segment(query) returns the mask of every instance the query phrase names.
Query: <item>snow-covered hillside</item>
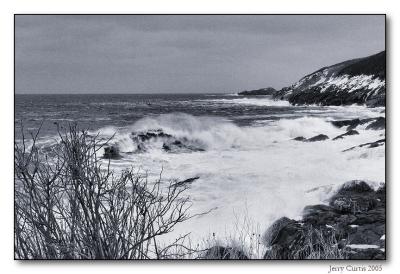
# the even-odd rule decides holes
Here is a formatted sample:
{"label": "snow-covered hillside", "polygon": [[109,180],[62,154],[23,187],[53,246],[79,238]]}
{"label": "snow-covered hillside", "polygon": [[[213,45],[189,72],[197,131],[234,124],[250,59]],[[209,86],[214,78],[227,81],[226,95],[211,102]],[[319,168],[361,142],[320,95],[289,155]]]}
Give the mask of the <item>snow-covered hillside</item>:
{"label": "snow-covered hillside", "polygon": [[385,54],[385,50],[375,55],[363,58],[346,61],[332,66],[326,67],[304,77],[294,84],[279,91],[275,95],[276,98],[289,100],[291,104],[308,104],[333,105],[366,104],[370,106],[384,106],[386,89],[385,80],[385,65],[386,61]]}

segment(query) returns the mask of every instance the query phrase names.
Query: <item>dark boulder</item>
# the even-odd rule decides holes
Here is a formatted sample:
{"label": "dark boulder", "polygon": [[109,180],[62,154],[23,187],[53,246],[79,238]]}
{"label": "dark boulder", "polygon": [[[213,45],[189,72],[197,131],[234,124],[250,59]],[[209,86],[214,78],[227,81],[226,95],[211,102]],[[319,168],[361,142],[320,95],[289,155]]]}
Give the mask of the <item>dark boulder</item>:
{"label": "dark boulder", "polygon": [[361,180],[353,180],[345,183],[339,188],[337,192],[338,194],[359,193],[370,193],[374,191],[367,183]]}
{"label": "dark boulder", "polygon": [[267,230],[264,235],[263,240],[266,246],[271,246],[276,243],[279,238],[280,234],[282,231],[286,226],[294,225],[297,223],[296,222],[286,217],[282,217],[273,223]]}
{"label": "dark boulder", "polygon": [[196,176],[196,177],[189,178],[185,180],[181,181],[176,182],[178,183],[172,184],[175,186],[182,187],[180,186],[185,186],[189,184],[190,184],[196,180],[197,180],[201,177]]}
{"label": "dark boulder", "polygon": [[377,204],[376,198],[376,194],[374,191],[366,182],[357,180],[353,180],[345,183],[341,187],[336,194],[331,197],[329,201],[329,205],[337,211],[344,213],[350,213],[365,212],[370,210],[374,208]]}
{"label": "dark boulder", "polygon": [[303,221],[307,223],[311,224],[315,226],[321,226],[335,224],[340,216],[340,214],[336,212],[335,212],[333,208],[327,205],[325,205],[319,204],[321,205],[316,205],[306,206],[303,210]]}
{"label": "dark boulder", "polygon": [[369,148],[373,148],[378,147],[384,145],[386,140],[385,139],[381,139],[374,142],[365,143],[360,145],[351,147],[342,151],[343,152],[345,152],[353,150],[357,148],[364,148],[362,147]]}
{"label": "dark boulder", "polygon": [[369,124],[366,128],[368,131],[368,129],[379,130],[385,129],[386,121],[387,120],[383,117],[380,117],[376,118],[376,120]]}
{"label": "dark boulder", "polygon": [[359,226],[355,227],[351,234],[350,232],[348,236],[348,241],[353,244],[363,244],[367,243],[376,245],[380,245],[380,239],[385,233],[385,226],[384,224],[376,223],[369,223],[371,224],[366,224],[362,226]]}
{"label": "dark boulder", "polygon": [[356,214],[357,219],[353,222],[353,224],[358,225],[364,225],[374,223],[380,223],[384,224],[386,219],[385,218],[385,209],[382,203],[377,203],[377,207],[373,209],[366,212],[360,212]]}
{"label": "dark boulder", "polygon": [[292,140],[299,141],[305,141],[306,139],[306,138],[302,136],[297,136],[299,137],[296,137]]}
{"label": "dark boulder", "polygon": [[305,142],[312,142],[321,141],[329,139],[329,137],[328,136],[323,134],[318,134],[320,135],[317,135],[313,137],[306,139]]}
{"label": "dark boulder", "polygon": [[206,251],[206,253],[203,259],[216,260],[248,260],[249,258],[244,253],[244,252],[237,249],[236,248],[219,246],[214,246],[210,248]]}
{"label": "dark boulder", "polygon": [[256,89],[258,90],[243,91],[238,93],[238,95],[250,96],[259,95],[273,95],[277,92],[276,91],[275,89],[271,87],[266,87],[268,88]]}
{"label": "dark boulder", "polygon": [[311,205],[304,208],[301,220],[297,221],[284,217],[278,220],[268,228],[264,236],[264,243],[268,248],[264,255],[264,259],[385,259],[385,253],[385,199],[386,191],[384,183],[376,191],[363,181],[353,180],[342,185],[328,201],[329,205]]}
{"label": "dark boulder", "polygon": [[361,125],[368,123],[373,122],[379,119],[380,117],[376,118],[371,118],[359,119],[359,118],[347,120],[332,121],[331,123],[335,126],[339,128],[346,126],[347,126],[347,131],[348,131],[352,130]]}
{"label": "dark boulder", "polygon": [[377,197],[382,203],[386,203],[386,185],[384,184],[382,185],[378,188],[376,192],[377,196]]}
{"label": "dark boulder", "polygon": [[355,130],[352,129],[343,134],[339,135],[332,139],[334,140],[343,139],[343,137],[348,136],[355,135],[359,135],[359,132]]}
{"label": "dark boulder", "polygon": [[345,247],[344,252],[345,253],[347,258],[351,260],[384,260],[386,257],[385,252],[378,247],[374,247],[374,246],[370,247],[366,247],[360,246],[358,249],[357,245],[351,245]]}
{"label": "dark boulder", "polygon": [[179,140],[174,138],[169,138],[163,143],[163,147],[162,147],[164,151],[173,153],[176,152],[201,152],[206,150],[202,147],[204,146],[202,143],[191,140],[186,139],[188,138],[183,138]]}
{"label": "dark boulder", "polygon": [[311,227],[305,226],[299,222],[284,217],[279,219],[270,226],[265,233],[263,238],[265,246],[269,247],[264,255],[264,259],[304,259],[307,254],[307,248],[306,243],[309,238],[309,228]]}
{"label": "dark boulder", "polygon": [[385,123],[386,121],[384,117],[377,117],[375,118],[371,118],[359,119],[359,118],[347,120],[332,121],[331,123],[335,126],[339,128],[346,126],[348,131],[352,130],[361,125],[369,123],[371,123],[365,128],[369,130],[369,129],[378,130],[385,129]]}
{"label": "dark boulder", "polygon": [[339,128],[346,126],[348,127],[347,131],[355,128],[363,122],[358,118],[355,119],[345,120],[334,121],[330,122],[335,126]]}
{"label": "dark boulder", "polygon": [[110,146],[108,147],[104,147],[104,149],[103,158],[108,159],[118,159],[122,158],[122,157],[119,152],[119,150],[117,146]]}

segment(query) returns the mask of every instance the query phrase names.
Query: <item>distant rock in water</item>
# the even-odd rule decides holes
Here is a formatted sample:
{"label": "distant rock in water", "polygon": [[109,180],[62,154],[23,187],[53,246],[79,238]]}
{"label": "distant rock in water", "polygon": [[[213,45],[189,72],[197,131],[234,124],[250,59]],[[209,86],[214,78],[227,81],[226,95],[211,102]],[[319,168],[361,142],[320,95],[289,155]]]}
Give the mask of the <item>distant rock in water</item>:
{"label": "distant rock in water", "polygon": [[104,151],[103,158],[108,159],[118,159],[122,158],[122,157],[119,152],[119,150],[117,146],[110,146],[108,147],[104,147]]}
{"label": "distant rock in water", "polygon": [[297,136],[299,137],[296,137],[292,140],[299,141],[303,141],[308,140],[306,138],[302,136]]}
{"label": "distant rock in water", "polygon": [[376,191],[363,181],[356,180],[344,183],[329,200],[329,205],[318,204],[304,207],[302,219],[298,221],[283,217],[274,222],[266,231],[263,237],[267,250],[264,256],[265,259],[385,259],[385,219],[386,193],[384,184]]}
{"label": "distant rock in water", "polygon": [[350,60],[330,66],[321,69],[304,77],[290,87],[286,87],[274,93],[274,98],[279,99],[287,99],[291,104],[298,105],[308,104],[329,105],[340,105],[365,104],[372,107],[379,106],[385,106],[386,92],[386,87],[385,82],[386,78],[386,51],[374,55],[362,58]]}
{"label": "distant rock in water", "polygon": [[378,118],[373,122],[366,127],[366,129],[370,129],[377,130],[385,129],[386,119],[384,117],[380,117]]}
{"label": "distant rock in water", "polygon": [[190,184],[196,180],[197,180],[201,177],[196,176],[196,177],[189,178],[182,181],[178,181],[178,182],[172,185],[179,187],[188,186],[186,185]]}
{"label": "distant rock in water", "polygon": [[342,151],[343,152],[345,152],[353,150],[357,148],[364,148],[362,147],[369,148],[373,148],[381,146],[385,144],[385,139],[381,139],[374,142],[370,142],[366,143],[356,146],[351,147]]}
{"label": "distant rock in water", "polygon": [[238,93],[238,95],[244,95],[248,96],[257,95],[273,95],[277,92],[276,91],[275,89],[271,87],[266,87],[268,88],[256,89],[258,90],[243,91]]}
{"label": "distant rock in water", "polygon": [[346,126],[348,131],[352,130],[358,127],[358,126],[370,123],[366,128],[366,129],[379,130],[385,129],[385,125],[386,121],[385,117],[375,117],[377,118],[373,118],[359,119],[359,118],[347,120],[332,121],[331,123],[335,126],[339,128]]}
{"label": "distant rock in water", "polygon": [[366,123],[372,121],[372,119],[364,119],[360,120],[359,118],[355,118],[357,119],[346,120],[332,121],[331,123],[335,126],[339,128],[346,126],[347,126],[347,130],[351,130],[357,127],[358,126]]}
{"label": "distant rock in water", "polygon": [[328,136],[323,134],[318,134],[320,135],[317,135],[313,137],[306,139],[305,142],[312,142],[321,141],[329,139],[329,137]]}
{"label": "distant rock in water", "polygon": [[359,135],[359,132],[355,130],[352,129],[343,134],[339,135],[332,139],[335,140],[342,139],[346,136],[357,135]]}
{"label": "distant rock in water", "polygon": [[313,137],[309,138],[308,139],[302,136],[300,136],[293,138],[293,140],[298,141],[307,142],[311,142],[322,141],[330,138],[328,136],[323,134],[320,134]]}
{"label": "distant rock in water", "polygon": [[148,148],[153,142],[162,141],[162,149],[166,152],[172,153],[181,152],[192,152],[205,151],[205,145],[199,140],[194,139],[190,140],[185,137],[176,137],[170,134],[166,133],[161,129],[152,129],[142,132],[132,132],[130,137],[137,147],[136,152],[146,152]]}

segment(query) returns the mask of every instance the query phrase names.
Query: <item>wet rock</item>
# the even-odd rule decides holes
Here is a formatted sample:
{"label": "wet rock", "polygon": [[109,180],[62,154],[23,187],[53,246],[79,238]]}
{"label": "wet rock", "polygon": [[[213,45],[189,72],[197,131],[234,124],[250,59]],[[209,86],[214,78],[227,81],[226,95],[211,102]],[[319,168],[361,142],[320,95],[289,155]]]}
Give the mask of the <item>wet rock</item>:
{"label": "wet rock", "polygon": [[110,146],[108,147],[104,147],[104,149],[103,158],[108,159],[118,159],[122,158],[122,157],[119,152],[119,150],[117,146]]}
{"label": "wet rock", "polygon": [[162,147],[164,151],[171,151],[171,147],[165,143],[164,142]]}
{"label": "wet rock", "polygon": [[302,136],[297,136],[299,137],[296,137],[292,140],[299,141],[305,141],[306,139],[306,138]]}
{"label": "wet rock", "polygon": [[286,217],[282,217],[276,221],[268,228],[263,237],[263,240],[266,246],[271,246],[277,242],[279,238],[281,232],[283,228],[287,226],[296,224],[296,222]]}
{"label": "wet rock", "polygon": [[178,183],[173,184],[173,185],[178,187],[185,186],[189,184],[190,184],[196,180],[197,180],[201,177],[196,176],[196,177],[189,178],[185,180],[177,182]]}
{"label": "wet rock", "polygon": [[306,239],[307,229],[300,223],[290,219],[283,217],[277,221],[270,227],[269,227],[264,235],[264,241],[267,247],[269,248],[264,255],[264,259],[287,259],[304,258],[301,251],[305,245]]}
{"label": "wet rock", "polygon": [[353,222],[353,224],[358,225],[364,225],[374,223],[379,223],[384,224],[385,222],[385,210],[384,206],[381,205],[383,204],[378,204],[376,208],[373,209],[366,212],[357,213],[356,215],[357,219]]}
{"label": "wet rock", "polygon": [[321,141],[329,139],[329,137],[328,136],[323,134],[318,134],[320,135],[317,135],[313,137],[306,139],[305,142],[312,142]]}
{"label": "wet rock", "polygon": [[166,142],[163,143],[163,150],[167,152],[197,152],[206,151],[203,149],[203,145],[197,142],[187,140],[186,138],[179,140],[173,138],[169,138]]}
{"label": "wet rock", "polygon": [[375,191],[364,181],[360,180],[352,180],[345,183],[338,189],[337,193],[340,194],[363,193],[370,193]]}
{"label": "wet rock", "polygon": [[214,246],[209,249],[206,252],[204,259],[227,260],[245,260],[249,259],[243,252],[235,248],[229,247],[218,246]]}
{"label": "wet rock", "polygon": [[361,120],[358,118],[354,119],[344,120],[334,121],[330,122],[335,126],[339,128],[346,126],[347,126],[347,130],[350,130],[355,128],[360,125],[369,122],[365,120]]}
{"label": "wet rock", "polygon": [[343,137],[348,136],[355,135],[359,135],[359,132],[355,130],[352,129],[343,134],[339,135],[332,139],[334,140],[343,139]]}
{"label": "wet rock", "polygon": [[142,142],[157,138],[168,138],[172,137],[172,135],[165,133],[161,129],[157,129],[155,130],[150,130],[146,132],[138,133],[132,133],[132,138],[135,139],[136,139]]}
{"label": "wet rock", "polygon": [[333,208],[327,205],[321,205],[323,204],[318,205],[306,206],[303,210],[303,222],[311,224],[315,226],[320,226],[336,224],[337,223],[337,219],[341,216],[339,213],[335,212]]}
{"label": "wet rock", "polygon": [[384,145],[386,140],[385,139],[381,139],[374,142],[365,143],[357,146],[351,147],[342,151],[343,152],[345,152],[353,150],[357,148],[373,148],[378,147]]}
{"label": "wet rock", "polygon": [[373,118],[359,119],[360,118],[346,120],[332,121],[331,123],[335,126],[339,128],[346,126],[348,131],[352,130],[361,125],[365,124],[370,123],[366,128],[367,129],[379,130],[385,128],[385,118],[383,117],[375,117],[377,118]]}
{"label": "wet rock", "polygon": [[346,246],[344,249],[344,254],[345,252],[347,258],[351,260],[383,260],[386,258],[385,253],[379,246],[376,246],[370,245],[370,247],[366,246],[358,245],[361,247],[357,247],[357,245],[352,245],[350,246]]}
{"label": "wet rock", "polygon": [[377,130],[380,130],[385,129],[386,119],[383,117],[379,117],[374,120],[376,121],[374,121],[366,127],[367,131],[369,129]]}
{"label": "wet rock", "polygon": [[252,96],[259,95],[271,95],[275,94],[276,90],[275,89],[271,87],[266,87],[268,88],[256,89],[258,90],[243,91],[238,93],[238,95]]}
{"label": "wet rock", "polygon": [[337,211],[344,213],[348,213],[365,212],[374,208],[377,203],[376,198],[376,194],[374,191],[366,182],[357,180],[345,182],[335,195],[332,196],[329,201],[329,205]]}
{"label": "wet rock", "polygon": [[375,223],[371,223],[360,226],[355,227],[352,232],[348,234],[348,239],[350,243],[355,244],[364,244],[366,243],[376,245],[380,245],[380,239],[385,232],[385,225],[383,224],[377,223],[373,222]]}
{"label": "wet rock", "polygon": [[264,256],[265,259],[309,259],[313,258],[328,259],[381,259],[385,258],[385,203],[385,184],[381,185],[376,191],[363,181],[353,180],[342,185],[328,201],[329,205],[311,205],[304,208],[301,220],[297,221],[284,217],[276,221],[273,225],[269,227],[264,236],[264,243],[268,248]]}
{"label": "wet rock", "polygon": [[185,152],[204,151],[203,144],[198,141],[194,140],[189,140],[186,138],[178,138],[166,133],[161,129],[154,130],[149,130],[145,132],[134,132],[131,134],[131,138],[137,146],[136,152],[145,152],[149,144],[152,140],[163,141],[162,149],[167,152],[173,153],[176,152]]}
{"label": "wet rock", "polygon": [[376,192],[377,196],[377,197],[380,201],[381,202],[385,204],[386,202],[386,185],[384,184],[382,185],[378,188]]}

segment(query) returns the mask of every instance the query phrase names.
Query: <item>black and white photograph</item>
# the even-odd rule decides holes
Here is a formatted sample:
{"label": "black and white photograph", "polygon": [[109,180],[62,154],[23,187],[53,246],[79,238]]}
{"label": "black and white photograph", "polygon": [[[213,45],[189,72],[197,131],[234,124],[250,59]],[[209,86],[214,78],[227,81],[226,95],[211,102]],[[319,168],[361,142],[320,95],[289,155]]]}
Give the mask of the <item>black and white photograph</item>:
{"label": "black and white photograph", "polygon": [[20,14],[14,14],[14,212],[13,260],[208,260],[258,261],[341,260],[368,260],[377,265],[386,260],[387,207],[386,202],[386,64],[387,19],[384,13],[355,14]]}

